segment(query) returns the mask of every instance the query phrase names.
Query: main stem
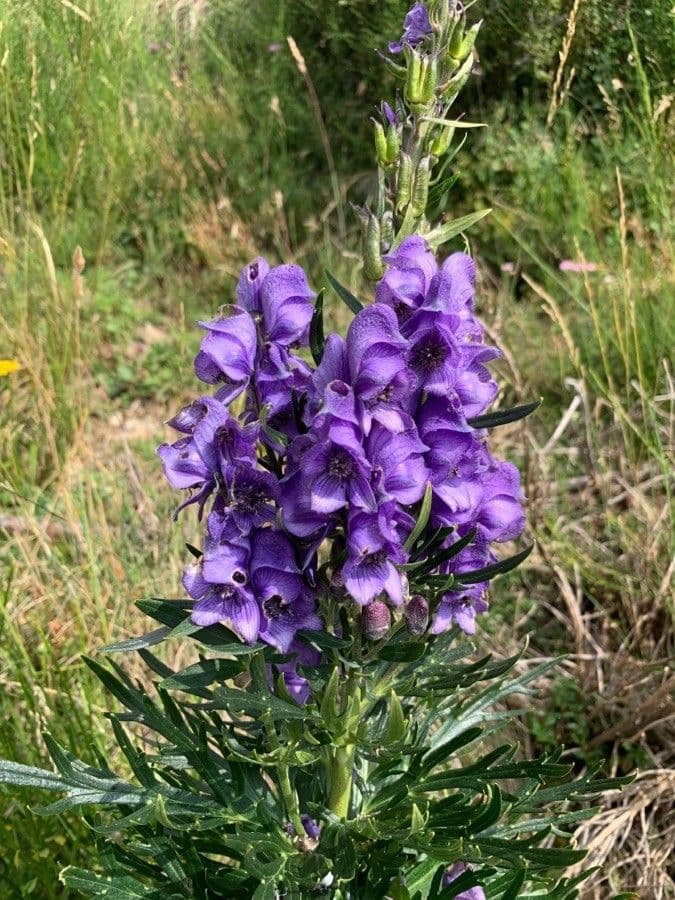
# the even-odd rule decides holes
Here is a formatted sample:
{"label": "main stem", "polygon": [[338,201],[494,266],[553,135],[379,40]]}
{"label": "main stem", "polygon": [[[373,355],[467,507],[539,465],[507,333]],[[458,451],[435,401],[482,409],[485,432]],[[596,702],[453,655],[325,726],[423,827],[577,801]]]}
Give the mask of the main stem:
{"label": "main stem", "polygon": [[331,755],[328,769],[329,809],[339,818],[344,820],[348,817],[353,779],[354,745],[336,748]]}

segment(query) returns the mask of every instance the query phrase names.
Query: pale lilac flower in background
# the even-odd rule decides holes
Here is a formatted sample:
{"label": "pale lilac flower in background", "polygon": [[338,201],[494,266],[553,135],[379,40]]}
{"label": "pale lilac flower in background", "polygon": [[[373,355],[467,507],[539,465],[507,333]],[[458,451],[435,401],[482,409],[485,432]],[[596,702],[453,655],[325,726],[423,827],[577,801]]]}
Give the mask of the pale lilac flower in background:
{"label": "pale lilac flower in background", "polygon": [[598,271],[599,267],[597,264],[589,261],[562,260],[559,265],[559,270],[563,272],[578,273],[592,273]]}

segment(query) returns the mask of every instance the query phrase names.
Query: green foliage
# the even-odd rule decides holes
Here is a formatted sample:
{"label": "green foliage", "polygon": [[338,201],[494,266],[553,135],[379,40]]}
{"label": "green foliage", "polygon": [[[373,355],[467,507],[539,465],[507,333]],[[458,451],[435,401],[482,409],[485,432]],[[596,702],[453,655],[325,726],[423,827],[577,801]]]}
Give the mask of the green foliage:
{"label": "green foliage", "polygon": [[[0,763],[0,782],[60,792],[63,798],[37,810],[45,815],[92,807],[102,812],[90,821],[106,871],[98,874],[81,868],[65,868],[62,882],[90,896],[198,898],[221,894],[229,897],[308,896],[322,886],[333,897],[381,898],[395,883],[409,900],[450,896],[440,883],[445,868],[460,859],[475,865],[452,890],[484,884],[491,898],[524,897],[546,888],[548,897],[575,898],[580,879],[567,879],[560,873],[585,855],[570,845],[570,829],[594,812],[590,805],[601,792],[621,784],[589,773],[578,778],[556,752],[532,761],[521,759],[515,747],[498,742],[499,732],[511,716],[502,704],[512,694],[529,692],[548,664],[513,675],[516,660],[468,659],[473,649],[453,633],[421,643],[396,630],[387,643],[372,648],[347,631],[340,640],[321,633],[311,636],[327,652],[326,665],[304,672],[312,681],[313,699],[299,707],[266,676],[266,666],[279,657],[270,647],[241,645],[223,626],[203,630],[191,625],[185,603],[150,600],[141,606],[165,627],[134,643],[108,647],[109,653],[136,648],[155,675],[154,692],[131,679],[120,666],[105,667],[89,659],[90,668],[124,708],[110,719],[129,774],[121,777],[99,753],[96,765],[84,763],[47,734],[45,738],[56,773],[10,763]],[[179,633],[220,654],[175,672],[146,648]],[[322,823],[318,840],[304,834],[300,813]],[[335,812],[342,803],[348,816]]]}

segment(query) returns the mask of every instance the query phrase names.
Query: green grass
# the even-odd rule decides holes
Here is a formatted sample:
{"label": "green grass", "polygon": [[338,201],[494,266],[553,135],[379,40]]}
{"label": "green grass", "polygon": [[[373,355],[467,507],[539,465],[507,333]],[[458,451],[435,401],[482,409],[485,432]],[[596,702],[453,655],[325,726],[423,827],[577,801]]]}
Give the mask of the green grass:
{"label": "green grass", "polygon": [[[89,0],[74,4],[7,0],[0,15],[0,356],[18,359],[24,368],[0,383],[0,755],[29,763],[45,762],[42,729],[80,750],[83,732],[101,747],[109,740],[102,714],[107,702],[79,659],[112,638],[144,629],[134,598],[175,593],[191,523],[169,521],[174,496],[163,484],[153,449],[164,437],[162,422],[195,389],[190,362],[199,337],[192,323],[230,300],[237,269],[259,252],[304,263],[318,286],[325,267],[364,297],[353,228],[340,241],[314,115],[306,112],[302,82],[285,52],[247,55],[252,35],[228,29],[237,3],[225,3],[210,15],[197,4]],[[453,214],[491,204],[496,213],[469,237],[482,263],[480,311],[510,353],[502,368],[505,402],[543,395],[545,404],[532,422],[503,429],[493,440],[525,470],[532,529],[542,548],[521,572],[496,585],[485,640],[501,653],[513,650],[531,632],[530,656],[574,653],[533,711],[530,740],[546,747],[563,738],[580,766],[610,754],[618,767],[674,768],[669,708],[650,711],[649,699],[662,686],[673,647],[673,611],[669,575],[675,537],[672,497],[673,371],[672,124],[641,63],[648,35],[625,35],[634,42],[634,92],[618,92],[605,115],[565,105],[551,130],[545,129],[546,105],[505,94],[484,111],[491,131],[473,134],[458,163],[461,176]],[[91,853],[91,838],[82,824],[36,817],[25,806],[36,798],[0,793],[0,894],[59,898],[58,869]],[[285,28],[302,20],[302,5],[288,0],[253,43],[284,37]],[[561,259],[588,260],[599,268],[586,276],[558,271]],[[339,171],[350,172],[349,141],[336,137]],[[343,182],[350,199],[364,200],[370,181]],[[321,102],[328,105],[336,73],[317,78]],[[87,261],[82,284],[71,260],[79,245]],[[550,438],[573,402],[575,410],[553,446]],[[639,845],[642,834],[637,820],[622,854]],[[363,110],[375,101],[373,81],[366,83]],[[346,310],[333,303],[330,318],[344,325]],[[666,874],[644,890],[669,890]],[[626,884],[648,866],[641,855]],[[503,262],[515,263],[516,276],[500,272]],[[609,895],[600,880],[595,897]]]}

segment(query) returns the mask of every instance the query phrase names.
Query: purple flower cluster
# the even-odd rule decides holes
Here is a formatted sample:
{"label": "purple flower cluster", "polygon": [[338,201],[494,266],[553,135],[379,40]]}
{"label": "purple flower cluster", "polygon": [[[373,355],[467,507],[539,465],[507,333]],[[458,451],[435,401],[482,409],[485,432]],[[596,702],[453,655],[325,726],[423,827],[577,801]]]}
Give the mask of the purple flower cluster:
{"label": "purple flower cluster", "polygon": [[[299,630],[320,630],[318,569],[328,570],[333,591],[363,607],[376,603],[400,608],[412,603],[403,566],[411,560],[406,545],[428,484],[433,495],[428,530],[448,529],[444,549],[475,531],[475,538],[439,570],[451,574],[474,571],[495,560],[492,543],[513,540],[524,528],[518,470],[490,456],[484,434],[467,421],[486,410],[498,390],[485,365],[499,353],[484,343],[482,328],[474,313],[474,263],[458,252],[439,265],[423,238],[410,237],[385,259],[388,269],[376,289],[375,302],[356,314],[345,337],[333,333],[326,340],[320,364],[312,368],[304,358],[315,299],[302,269],[289,265],[272,268],[261,258],[243,269],[230,313],[200,325],[206,333],[195,361],[197,376],[217,390],[187,406],[169,423],[181,437],[157,450],[171,485],[191,492],[180,508],[196,503],[202,517],[208,508],[203,556],[185,569],[183,583],[194,603],[192,619],[200,627],[224,622],[246,642],[261,640],[311,665],[307,647],[295,638]],[[455,624],[473,634],[476,614],[486,610],[486,582],[443,594],[430,626],[435,634]],[[288,688],[303,700],[307,687],[290,662],[284,671]]]}

